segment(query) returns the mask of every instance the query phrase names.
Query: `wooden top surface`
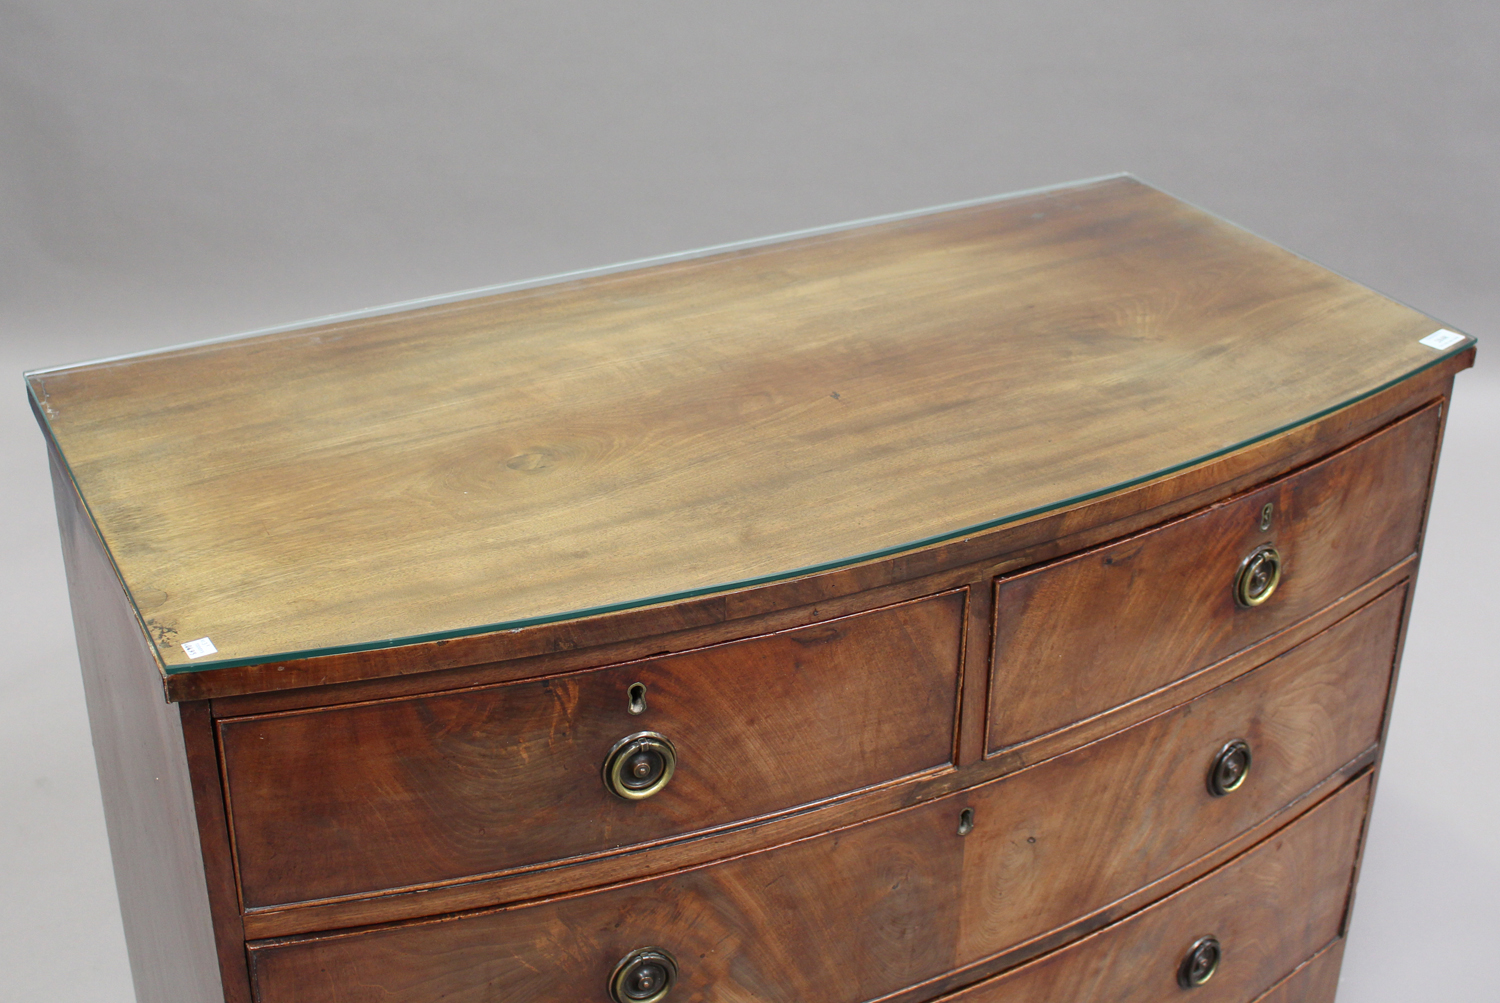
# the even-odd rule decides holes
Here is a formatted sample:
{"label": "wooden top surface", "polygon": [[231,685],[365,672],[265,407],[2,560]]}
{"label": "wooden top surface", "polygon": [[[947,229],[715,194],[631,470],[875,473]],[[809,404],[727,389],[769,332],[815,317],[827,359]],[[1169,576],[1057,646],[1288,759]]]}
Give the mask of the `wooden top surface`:
{"label": "wooden top surface", "polygon": [[[1132,179],[1121,177],[730,252],[426,308],[28,375],[31,390],[170,673],[511,627],[788,577],[948,538],[1154,476],[1313,418],[1468,347],[1437,351],[1420,343],[1439,323]],[[218,653],[189,660],[181,643],[208,637]]]}

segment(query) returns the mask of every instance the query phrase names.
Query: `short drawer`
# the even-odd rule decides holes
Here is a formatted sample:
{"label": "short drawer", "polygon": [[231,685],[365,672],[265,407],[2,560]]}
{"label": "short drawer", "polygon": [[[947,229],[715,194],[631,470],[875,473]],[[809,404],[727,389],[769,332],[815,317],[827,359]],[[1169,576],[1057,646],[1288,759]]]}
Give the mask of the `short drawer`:
{"label": "short drawer", "polygon": [[[813,838],[643,881],[531,904],[379,929],[252,943],[249,951],[260,1003],[352,1003],[359,1001],[479,1003],[497,998],[607,1000],[604,987],[618,963],[636,950],[661,949],[676,958],[681,985],[671,998],[848,1003],[876,999],[968,966],[1091,916],[1101,926],[1112,904],[1155,883],[1168,891],[1173,873],[1262,822],[1372,747],[1377,742],[1403,596],[1399,588],[1292,651],[1183,706],[1099,742],[978,787]],[[1207,778],[1222,748],[1239,738],[1252,748],[1252,769],[1238,789],[1219,797],[1209,793]]]}
{"label": "short drawer", "polygon": [[[328,898],[470,877],[635,846],[762,817],[952,764],[965,597],[961,590],[784,632],[661,657],[539,680],[315,710],[224,720],[219,723],[229,813],[243,897],[246,908]],[[633,760],[626,740],[643,732],[659,736],[675,751],[675,768],[660,792],[630,800],[606,788],[606,760],[619,760],[616,785],[638,783],[629,773],[644,760],[648,783],[664,761],[659,744]]]}
{"label": "short drawer", "polygon": [[[1215,871],[1165,899],[1082,940],[942,999],[942,1003],[1042,1003],[1083,1000],[1093,1003],[1154,1003],[1177,998],[1188,988],[1195,1003],[1251,1003],[1272,989],[1302,988],[1296,996],[1275,995],[1276,999],[1332,1002],[1337,972],[1313,963],[1291,980],[1292,973],[1341,935],[1370,788],[1369,775],[1349,785],[1291,825]],[[1196,961],[1196,973],[1186,970]]]}
{"label": "short drawer", "polygon": [[[1044,567],[997,580],[987,746],[992,754],[1097,715],[1186,677],[1322,609],[1416,552],[1439,428],[1440,408],[1435,404],[1314,465],[1191,516]],[[1235,587],[1247,560],[1264,546],[1280,555],[1280,580],[1258,605],[1243,605]]]}

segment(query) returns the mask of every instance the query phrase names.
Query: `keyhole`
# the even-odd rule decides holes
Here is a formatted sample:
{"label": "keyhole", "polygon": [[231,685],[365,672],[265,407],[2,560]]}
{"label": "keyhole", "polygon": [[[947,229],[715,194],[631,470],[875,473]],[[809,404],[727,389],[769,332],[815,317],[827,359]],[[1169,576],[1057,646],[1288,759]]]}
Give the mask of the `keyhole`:
{"label": "keyhole", "polygon": [[1262,531],[1267,531],[1271,528],[1274,510],[1274,504],[1268,501],[1263,507],[1260,514],[1259,529]]}
{"label": "keyhole", "polygon": [[959,823],[957,831],[960,836],[965,836],[972,832],[974,825],[974,810],[971,808],[966,808],[961,811],[959,819]]}
{"label": "keyhole", "polygon": [[646,699],[646,685],[637,681],[628,687],[629,713],[633,715],[639,715],[645,712],[647,708]]}

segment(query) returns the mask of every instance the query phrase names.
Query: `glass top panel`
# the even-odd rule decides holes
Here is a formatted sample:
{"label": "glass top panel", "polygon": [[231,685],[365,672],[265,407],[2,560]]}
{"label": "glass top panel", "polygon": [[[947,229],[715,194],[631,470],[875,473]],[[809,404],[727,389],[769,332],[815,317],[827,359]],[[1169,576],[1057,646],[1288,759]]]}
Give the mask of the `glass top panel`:
{"label": "glass top panel", "polygon": [[960,538],[1132,485],[1233,450],[1342,407],[1466,349],[1473,339],[1422,343],[1443,325],[1128,177],[1116,177],[515,289],[28,375],[30,389],[169,674],[360,650],[536,625],[780,581]]}

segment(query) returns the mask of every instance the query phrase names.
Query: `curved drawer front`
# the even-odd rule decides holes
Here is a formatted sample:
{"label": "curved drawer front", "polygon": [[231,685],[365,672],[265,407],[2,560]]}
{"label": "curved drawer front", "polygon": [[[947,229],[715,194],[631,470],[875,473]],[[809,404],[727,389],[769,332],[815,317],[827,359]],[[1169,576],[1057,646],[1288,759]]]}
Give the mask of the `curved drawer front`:
{"label": "curved drawer front", "polygon": [[500,1001],[610,1001],[606,986],[617,963],[635,950],[658,947],[676,957],[680,982],[667,1001],[712,999],[798,1003],[876,998],[910,983],[918,973],[940,973],[947,968],[957,929],[952,897],[960,875],[961,840],[948,813],[908,811],[845,831],[652,880],[534,905],[442,921],[276,944],[250,944],[252,970],[260,1003],[426,1003],[489,1003]]}
{"label": "curved drawer front", "polygon": [[[1331,1003],[1337,971],[1311,967],[1289,980],[1298,967],[1340,937],[1370,788],[1368,775],[1340,791],[1294,823],[1212,873],[1159,902],[1080,941],[942,999],[942,1003],[1040,1003],[1085,1000],[1095,1003],[1146,1003],[1181,998],[1197,1003],[1250,1003],[1274,988],[1273,1000],[1318,999]],[[1183,967],[1195,944],[1198,948],[1200,984]],[[1327,994],[1283,996],[1280,990],[1295,986]]]}
{"label": "curved drawer front", "polygon": [[[661,877],[566,898],[432,922],[252,944],[250,954],[262,1003],[352,1003],[375,994],[383,1001],[473,1003],[495,999],[600,999],[615,964],[636,948],[662,948],[678,959],[681,984],[671,999],[737,999],[804,1003],[871,1000],[970,964],[1102,911],[1122,897],[1165,877],[1261,822],[1371,747],[1378,733],[1404,591],[1398,589],[1281,657],[1179,708],[1099,742],[979,787],[806,840]],[[1237,737],[1250,742],[1254,763],[1242,786],[1221,798],[1208,793],[1206,777],[1220,748]],[[963,809],[973,811],[973,831],[959,835]]]}
{"label": "curved drawer front", "polygon": [[[957,591],[788,631],[669,656],[527,682],[318,710],[221,721],[228,804],[246,907],[295,902],[456,879],[636,845],[763,816],[951,764],[966,594]],[[606,789],[604,764],[621,740],[643,732],[660,734],[675,752],[676,765],[663,789],[643,799],[630,801]]]}
{"label": "curved drawer front", "polygon": [[[996,615],[987,747],[996,752],[1096,715],[1182,678],[1312,614],[1403,560],[1417,549],[1441,414],[1435,404],[1312,466],[1229,501],[1161,527],[996,583]],[[1235,587],[1245,560],[1267,545],[1280,555],[1280,577],[1264,602],[1250,607],[1237,601]]]}
{"label": "curved drawer front", "polygon": [[1266,993],[1257,999],[1254,1003],[1334,1003],[1339,981],[1340,968],[1346,941],[1342,937],[1304,964]]}
{"label": "curved drawer front", "polygon": [[[965,843],[964,912],[960,963],[966,963],[1088,915],[1160,879],[1263,820],[1378,743],[1406,589],[1395,588],[1292,650],[1188,703],[1107,738],[970,792],[976,827]],[[1251,752],[1249,771],[1233,791],[1216,797],[1209,782],[1223,749],[1240,740]]]}

